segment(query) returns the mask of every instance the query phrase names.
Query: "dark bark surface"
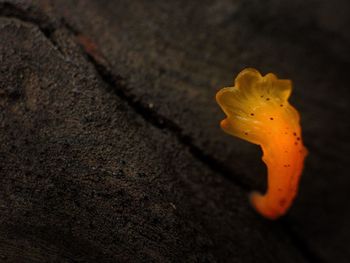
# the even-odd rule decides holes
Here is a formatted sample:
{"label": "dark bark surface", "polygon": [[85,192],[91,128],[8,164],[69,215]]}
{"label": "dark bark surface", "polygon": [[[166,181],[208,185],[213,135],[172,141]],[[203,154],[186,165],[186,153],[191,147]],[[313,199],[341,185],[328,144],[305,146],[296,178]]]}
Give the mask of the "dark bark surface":
{"label": "dark bark surface", "polygon": [[[348,81],[350,57],[348,28],[347,3],[339,0],[335,8],[322,1],[303,2],[257,1],[173,1],[68,1],[0,1],[0,262],[212,262],[349,262],[350,214],[347,203],[350,197],[347,163],[349,156]],[[265,189],[265,173],[259,148],[226,135],[217,126],[223,116],[214,100],[215,93],[220,87],[232,85],[233,78],[242,68],[257,67],[262,73],[275,72],[279,77],[292,79],[294,84],[292,102],[301,112],[305,143],[310,152],[297,201],[286,218],[276,222],[268,222],[255,213],[248,203],[247,194],[253,189]]]}

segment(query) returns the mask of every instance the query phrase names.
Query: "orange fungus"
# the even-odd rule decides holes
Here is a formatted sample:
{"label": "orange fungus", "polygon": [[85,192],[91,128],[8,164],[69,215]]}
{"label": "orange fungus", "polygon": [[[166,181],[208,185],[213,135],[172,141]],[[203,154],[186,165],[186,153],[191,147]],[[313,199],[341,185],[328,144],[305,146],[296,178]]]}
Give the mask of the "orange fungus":
{"label": "orange fungus", "polygon": [[235,86],[221,89],[216,95],[216,99],[218,103],[227,116],[221,123],[222,129],[227,133],[252,143],[260,145],[263,151],[263,155],[262,159],[267,166],[268,172],[268,183],[267,191],[264,195],[254,191],[251,195],[251,201],[256,210],[268,219],[275,219],[286,213],[297,193],[299,179],[302,172],[304,160],[307,154],[307,151],[303,144],[301,135],[300,118],[298,113],[294,107],[289,104],[288,99],[291,93],[292,86],[290,80],[279,79],[272,73],[263,76],[255,69],[248,68],[242,71],[235,80]]}

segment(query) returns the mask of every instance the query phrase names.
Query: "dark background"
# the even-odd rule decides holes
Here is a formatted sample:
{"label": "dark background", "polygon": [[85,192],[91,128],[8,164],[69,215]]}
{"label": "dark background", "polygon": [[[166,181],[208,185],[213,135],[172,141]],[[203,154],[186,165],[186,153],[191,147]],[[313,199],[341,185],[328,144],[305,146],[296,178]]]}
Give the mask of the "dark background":
{"label": "dark background", "polygon": [[[346,0],[325,1],[230,0],[212,1],[99,1],[95,0],[7,1],[0,0],[0,262],[350,262],[349,84],[350,42],[350,3]],[[247,197],[251,190],[265,190],[266,173],[259,147],[224,134],[219,127],[219,122],[224,116],[214,99],[215,93],[224,86],[231,86],[236,75],[245,67],[254,67],[264,74],[272,71],[281,78],[292,79],[294,87],[291,101],[301,113],[304,140],[309,152],[297,199],[287,216],[274,222],[263,219],[250,206]]]}

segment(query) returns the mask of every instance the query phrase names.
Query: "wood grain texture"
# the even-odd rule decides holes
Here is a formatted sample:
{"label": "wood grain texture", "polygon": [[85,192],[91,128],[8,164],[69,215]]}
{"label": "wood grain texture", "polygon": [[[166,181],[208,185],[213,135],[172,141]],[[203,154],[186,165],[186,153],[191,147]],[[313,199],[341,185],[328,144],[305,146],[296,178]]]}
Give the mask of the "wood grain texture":
{"label": "wood grain texture", "polygon": [[154,127],[148,123],[114,93],[100,78],[92,65],[86,59],[68,31],[60,29],[52,33],[49,40],[35,25],[12,18],[1,18],[0,22],[1,42],[0,48],[1,64],[1,116],[0,157],[1,162],[0,221],[0,257],[2,262],[176,262],[178,258],[185,262],[211,262],[236,260],[278,262],[303,261],[302,255],[292,245],[282,226],[269,224],[258,218],[248,205],[245,192],[193,157],[185,147],[169,132]]}
{"label": "wood grain texture", "polygon": [[[100,257],[107,260],[171,261],[179,257],[193,261],[201,261],[286,262],[301,261],[300,253],[310,261],[348,262],[350,258],[348,250],[350,213],[344,205],[350,198],[349,190],[350,180],[346,166],[349,155],[349,94],[347,81],[350,61],[348,35],[343,29],[348,20],[337,13],[329,14],[324,1],[282,3],[278,1],[209,1],[193,2],[97,1],[0,1],[1,14],[16,20],[1,20],[1,105],[1,188],[1,218],[6,224],[0,231],[6,238],[2,238],[3,247],[30,246],[35,243],[50,247],[47,251],[39,245],[33,250],[39,257],[48,258],[58,255],[64,259],[77,258],[82,261]],[[245,195],[252,189],[264,189],[265,169],[260,161],[261,154],[258,148],[223,134],[218,125],[223,116],[213,98],[218,88],[231,85],[234,77],[241,69],[248,66],[255,67],[264,73],[273,72],[282,78],[291,78],[294,84],[292,102],[301,112],[305,143],[310,152],[297,201],[288,217],[282,222],[270,223],[258,218],[249,206]],[[349,6],[340,0],[345,9]]]}

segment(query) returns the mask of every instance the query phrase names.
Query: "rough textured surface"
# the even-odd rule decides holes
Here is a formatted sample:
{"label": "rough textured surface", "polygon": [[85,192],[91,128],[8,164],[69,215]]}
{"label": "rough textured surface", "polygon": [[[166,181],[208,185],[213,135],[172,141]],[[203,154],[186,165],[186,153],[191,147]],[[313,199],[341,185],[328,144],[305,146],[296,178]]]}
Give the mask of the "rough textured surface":
{"label": "rough textured surface", "polygon": [[245,193],[197,160],[169,133],[155,128],[147,123],[113,93],[81,55],[64,31],[58,30],[51,36],[58,44],[59,50],[33,25],[12,19],[0,19],[0,33],[7,43],[2,42],[0,52],[2,58],[1,69],[1,83],[5,84],[1,89],[1,181],[0,254],[6,262],[41,262],[66,260],[100,262],[116,261],[125,262],[170,262],[180,258],[184,261],[205,262],[245,259],[249,262],[265,261],[270,262],[292,262],[302,260],[281,227],[265,223],[255,215],[248,205]]}
{"label": "rough textured surface", "polygon": [[[335,10],[331,15],[327,1],[296,1],[285,3],[278,1],[205,1],[198,4],[178,1],[170,4],[163,1],[83,1],[0,1],[1,15],[17,19],[2,19],[0,23],[1,93],[0,101],[1,141],[0,147],[1,175],[0,257],[14,261],[15,257],[30,258],[32,262],[41,262],[48,258],[60,260],[92,261],[96,258],[125,261],[173,261],[179,258],[190,261],[301,262],[303,257],[310,261],[349,262],[350,256],[348,251],[350,214],[342,203],[350,199],[350,179],[345,168],[349,152],[348,92],[349,51],[348,18]],[[292,78],[295,87],[292,102],[301,110],[305,141],[310,152],[298,200],[285,221],[270,223],[259,218],[250,208],[246,198],[247,190],[264,187],[264,171],[258,148],[225,135],[217,126],[223,116],[213,98],[218,88],[232,84],[233,76],[246,66],[253,66],[266,73],[272,71],[281,77]],[[345,11],[348,6],[343,0],[337,6]]]}

